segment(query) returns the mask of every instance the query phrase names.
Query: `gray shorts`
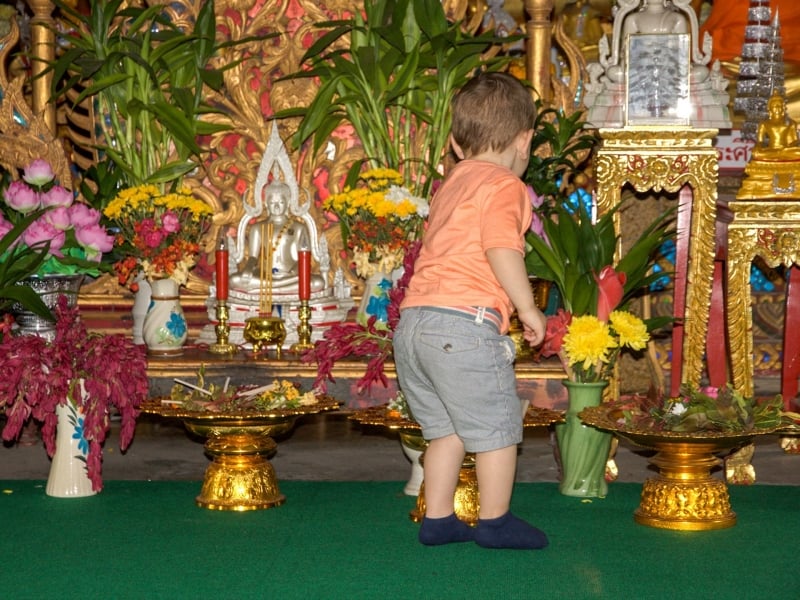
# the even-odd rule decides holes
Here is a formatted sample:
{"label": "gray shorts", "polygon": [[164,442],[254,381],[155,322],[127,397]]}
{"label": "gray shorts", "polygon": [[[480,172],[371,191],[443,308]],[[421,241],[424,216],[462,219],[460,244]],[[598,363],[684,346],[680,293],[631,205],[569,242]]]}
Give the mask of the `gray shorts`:
{"label": "gray shorts", "polygon": [[394,356],[398,381],[416,421],[420,423],[424,439],[432,440],[457,433],[468,452],[483,452],[503,448],[520,443],[523,436],[522,411],[523,404],[517,393],[514,365],[516,348],[510,337],[501,334],[490,320],[479,323],[467,316],[438,307],[414,307],[405,309],[393,336]]}

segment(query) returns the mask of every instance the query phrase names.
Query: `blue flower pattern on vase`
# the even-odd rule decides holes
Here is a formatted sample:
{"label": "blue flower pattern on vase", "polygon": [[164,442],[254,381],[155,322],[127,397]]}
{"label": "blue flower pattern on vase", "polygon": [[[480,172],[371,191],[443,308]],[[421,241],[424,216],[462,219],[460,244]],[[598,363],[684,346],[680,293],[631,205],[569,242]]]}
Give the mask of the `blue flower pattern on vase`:
{"label": "blue flower pattern on vase", "polygon": [[367,316],[375,316],[378,321],[388,321],[388,314],[387,309],[390,302],[388,292],[392,286],[392,281],[384,277],[371,291],[371,293],[366,310]]}
{"label": "blue flower pattern on vase", "polygon": [[186,333],[187,326],[184,317],[175,312],[171,312],[169,321],[166,323],[166,327],[173,337],[180,338]]}
{"label": "blue flower pattern on vase", "polygon": [[77,448],[81,454],[76,457],[84,461],[85,461],[89,451],[89,444],[85,437],[84,428],[84,418],[79,416],[76,408],[71,402],[68,402],[69,414],[69,422],[73,427],[72,439],[77,440]]}

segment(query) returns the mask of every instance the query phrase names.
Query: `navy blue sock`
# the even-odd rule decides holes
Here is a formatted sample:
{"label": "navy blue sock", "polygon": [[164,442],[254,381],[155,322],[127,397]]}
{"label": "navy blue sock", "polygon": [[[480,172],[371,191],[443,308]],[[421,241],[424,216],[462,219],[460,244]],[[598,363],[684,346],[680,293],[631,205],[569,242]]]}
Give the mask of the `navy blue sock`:
{"label": "navy blue sock", "polygon": [[479,519],[475,533],[475,540],[478,545],[487,548],[528,549],[541,549],[548,545],[548,538],[543,532],[515,516],[510,511],[504,515],[494,519]]}
{"label": "navy blue sock", "polygon": [[475,537],[475,532],[473,527],[458,519],[454,513],[446,517],[440,518],[432,518],[424,517],[419,530],[419,540],[422,544],[429,545],[439,545],[458,542],[474,541]]}

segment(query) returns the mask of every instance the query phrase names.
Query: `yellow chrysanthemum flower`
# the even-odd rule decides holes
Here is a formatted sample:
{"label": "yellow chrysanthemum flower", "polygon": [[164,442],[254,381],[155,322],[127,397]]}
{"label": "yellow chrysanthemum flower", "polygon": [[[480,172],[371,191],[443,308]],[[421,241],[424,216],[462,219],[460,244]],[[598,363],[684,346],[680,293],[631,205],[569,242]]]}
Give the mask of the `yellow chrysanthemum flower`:
{"label": "yellow chrysanthemum flower", "polygon": [[609,322],[611,327],[618,337],[620,346],[628,347],[634,350],[641,350],[645,348],[649,339],[649,335],[645,324],[641,319],[629,312],[625,311],[613,311],[609,316]]}
{"label": "yellow chrysanthemum flower", "polygon": [[608,362],[610,351],[618,346],[608,324],[602,322],[593,315],[573,317],[568,331],[563,340],[563,348],[567,355],[569,364],[574,365],[582,363],[582,368],[588,370],[595,364]]}

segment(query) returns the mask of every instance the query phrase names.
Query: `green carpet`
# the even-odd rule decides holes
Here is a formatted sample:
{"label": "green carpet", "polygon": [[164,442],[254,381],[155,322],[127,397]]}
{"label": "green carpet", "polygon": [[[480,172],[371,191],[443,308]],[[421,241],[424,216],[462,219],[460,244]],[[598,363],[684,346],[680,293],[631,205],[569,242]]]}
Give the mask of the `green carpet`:
{"label": "green carpet", "polygon": [[516,484],[512,510],[547,531],[552,545],[542,551],[483,550],[472,543],[425,548],[416,541],[417,526],[407,517],[416,500],[402,494],[402,482],[280,482],[287,503],[274,509],[241,513],[210,511],[194,505],[200,482],[107,481],[101,495],[78,499],[56,499],[45,496],[43,481],[0,481],[0,597],[12,599],[84,598],[89,599],[234,599],[263,598],[315,600],[355,598],[452,599],[594,598],[657,599],[765,599],[798,598],[797,546],[800,535],[800,487],[768,486],[732,487],[729,493],[739,523],[730,529],[707,532],[675,532],[640,526],[632,520],[642,486],[638,484],[612,484],[607,499],[588,501],[561,496],[555,483]]}

